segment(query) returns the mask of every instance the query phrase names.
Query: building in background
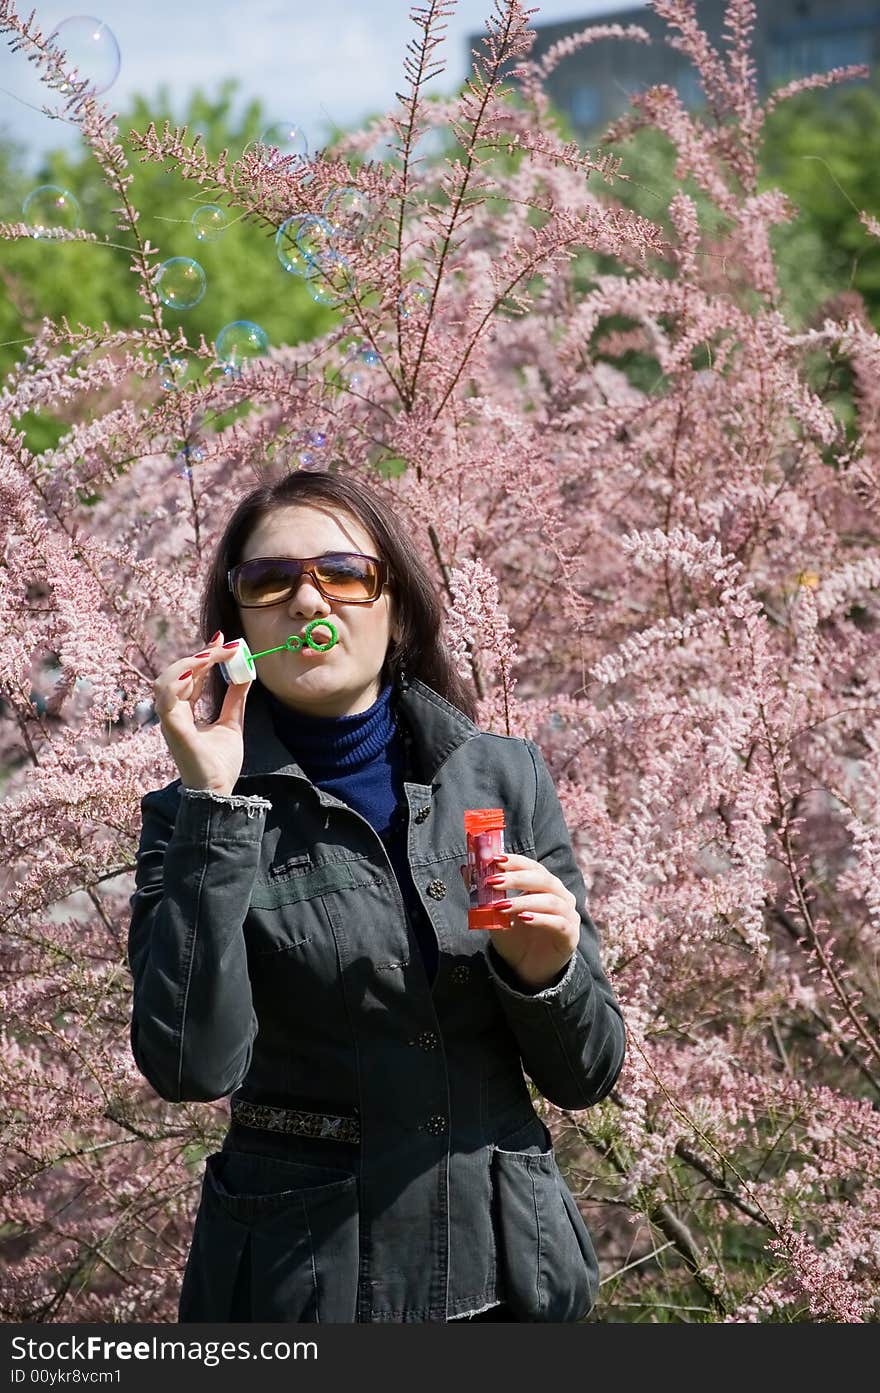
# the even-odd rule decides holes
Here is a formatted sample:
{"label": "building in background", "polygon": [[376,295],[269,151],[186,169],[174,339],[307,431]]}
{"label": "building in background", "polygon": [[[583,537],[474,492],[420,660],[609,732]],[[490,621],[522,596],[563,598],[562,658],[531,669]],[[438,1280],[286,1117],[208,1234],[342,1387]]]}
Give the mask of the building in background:
{"label": "building in background", "polygon": [[[586,19],[535,25],[537,40],[531,55],[536,60],[561,39],[598,24],[638,25],[651,35],[651,45],[624,39],[603,39],[563,59],[546,81],[546,90],[553,104],[568,117],[577,136],[591,135],[627,110],[631,94],[661,82],[676,88],[687,107],[696,108],[705,101],[696,71],[688,58],[662,40],[673,31],[648,8],[637,6]],[[752,52],[762,93],[795,78],[853,64],[880,66],[880,2],[876,0],[758,0]],[[697,18],[715,47],[723,50],[722,29],[726,0],[696,0]],[[479,35],[469,38],[469,51],[479,45]]]}

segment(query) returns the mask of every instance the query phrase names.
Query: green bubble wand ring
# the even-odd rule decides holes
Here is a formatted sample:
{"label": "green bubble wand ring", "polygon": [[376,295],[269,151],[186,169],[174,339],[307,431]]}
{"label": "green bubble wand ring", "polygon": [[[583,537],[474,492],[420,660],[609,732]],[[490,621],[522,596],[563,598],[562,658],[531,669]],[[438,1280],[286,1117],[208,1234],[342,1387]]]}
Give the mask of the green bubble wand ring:
{"label": "green bubble wand ring", "polygon": [[[252,654],[244,638],[237,639],[237,648],[227,661],[219,665],[222,674],[227,683],[240,684],[252,681],[256,675],[255,660],[272,653],[283,651],[299,652],[305,645],[317,652],[326,652],[338,642],[338,632],[333,622],[317,619],[306,625],[303,638],[297,635],[291,635],[282,645]],[[312,631],[320,626],[330,631],[331,637],[328,643],[321,645],[312,641]]]}

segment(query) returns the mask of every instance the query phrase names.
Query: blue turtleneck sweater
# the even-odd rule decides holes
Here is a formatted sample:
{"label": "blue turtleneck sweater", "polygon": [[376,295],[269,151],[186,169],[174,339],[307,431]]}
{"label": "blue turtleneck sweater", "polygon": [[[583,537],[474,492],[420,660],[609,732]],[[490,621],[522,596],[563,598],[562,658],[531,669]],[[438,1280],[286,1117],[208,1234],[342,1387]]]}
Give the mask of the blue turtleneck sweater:
{"label": "blue turtleneck sweater", "polygon": [[407,858],[404,780],[406,776],[406,750],[391,707],[392,685],[388,684],[371,707],[362,713],[340,717],[311,716],[292,709],[264,688],[277,734],[310,780],[317,786],[334,795],[368,820],[384,843],[401,890],[406,910],[422,953],[428,978],[432,983],[437,970],[438,950],[435,933],[416,892]]}

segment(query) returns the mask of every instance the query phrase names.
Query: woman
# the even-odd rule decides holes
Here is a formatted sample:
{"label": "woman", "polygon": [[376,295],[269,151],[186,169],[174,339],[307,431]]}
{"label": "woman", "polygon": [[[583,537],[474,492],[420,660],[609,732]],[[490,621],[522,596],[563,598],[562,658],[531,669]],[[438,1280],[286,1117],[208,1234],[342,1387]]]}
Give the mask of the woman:
{"label": "woman", "polygon": [[[412,1322],[482,1319],[577,1322],[595,1302],[599,1273],[588,1231],[556,1167],[549,1132],[533,1107],[523,1072],[560,1108],[587,1109],[612,1089],[624,1059],[624,1022],[599,960],[598,942],[555,788],[535,743],[479,731],[473,701],[442,643],[440,599],[406,531],[372,490],[337,473],[299,472],[249,493],[238,505],[219,543],[201,606],[205,648],[171,663],[153,684],[155,709],[181,777],[145,797],[128,951],[134,982],[131,1045],[138,1067],[160,1096],[172,1102],[230,1098],[230,1125],[220,1151],[208,1156],[180,1300],[179,1321]],[[507,861],[498,867],[505,889],[518,892],[505,931],[471,931],[467,924],[465,809],[503,807]],[[252,683],[227,687],[219,667],[242,635],[253,653],[276,647],[321,618],[333,621],[339,640],[325,652],[282,650],[262,658]],[[207,684],[211,719],[196,724],[193,710]]]}

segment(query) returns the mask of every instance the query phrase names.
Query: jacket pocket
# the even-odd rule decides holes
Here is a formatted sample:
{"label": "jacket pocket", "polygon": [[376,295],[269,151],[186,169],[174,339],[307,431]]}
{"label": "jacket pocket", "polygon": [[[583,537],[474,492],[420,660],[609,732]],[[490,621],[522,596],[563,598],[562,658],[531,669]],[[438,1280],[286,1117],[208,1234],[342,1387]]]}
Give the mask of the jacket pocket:
{"label": "jacket pocket", "polygon": [[492,1167],[499,1268],[504,1279],[506,1298],[516,1319],[525,1322],[577,1322],[590,1312],[598,1292],[598,1266],[590,1235],[557,1165],[546,1125],[538,1117],[505,1140],[529,1149],[492,1148]]}
{"label": "jacket pocket", "polygon": [[227,1149],[207,1156],[201,1196],[180,1295],[179,1322],[220,1321],[318,1323],[354,1323],[356,1316],[359,1247],[357,1177],[348,1172]]}
{"label": "jacket pocket", "polygon": [[289,904],[295,904],[336,892],[369,886],[377,883],[377,876],[366,862],[330,862],[316,866],[299,862],[299,858],[294,858],[276,870],[271,867],[265,879],[259,875],[255,879],[250,898],[250,908],[258,910],[273,910]]}

